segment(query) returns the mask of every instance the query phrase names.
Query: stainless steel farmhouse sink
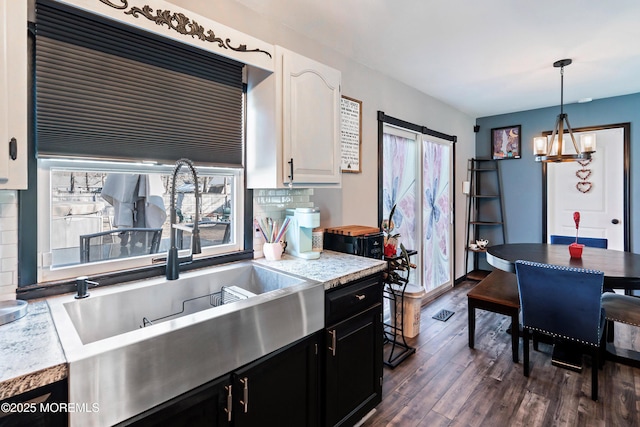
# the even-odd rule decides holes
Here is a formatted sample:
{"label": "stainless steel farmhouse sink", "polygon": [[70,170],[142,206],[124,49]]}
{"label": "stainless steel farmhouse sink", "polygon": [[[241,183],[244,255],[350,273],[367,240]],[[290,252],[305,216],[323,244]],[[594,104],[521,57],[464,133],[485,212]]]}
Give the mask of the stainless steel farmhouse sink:
{"label": "stainless steel farmhouse sink", "polygon": [[324,288],[321,283],[275,270],[247,261],[185,273],[177,280],[167,281],[164,277],[99,289],[92,289],[88,298],[76,299],[71,295],[50,299],[48,303],[69,365],[69,402],[83,410],[70,413],[70,425],[110,425],[131,417],[233,370],[243,365],[321,329],[324,324]]}

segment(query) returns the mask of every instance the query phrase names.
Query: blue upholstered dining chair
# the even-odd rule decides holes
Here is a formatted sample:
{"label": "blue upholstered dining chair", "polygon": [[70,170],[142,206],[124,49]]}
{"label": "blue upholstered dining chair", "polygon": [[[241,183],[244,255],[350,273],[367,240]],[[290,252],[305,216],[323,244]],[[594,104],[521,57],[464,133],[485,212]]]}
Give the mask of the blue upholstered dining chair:
{"label": "blue upholstered dining chair", "polygon": [[589,349],[592,356],[592,399],[597,401],[598,389],[598,372],[603,349],[602,341],[605,317],[601,302],[604,274],[599,271],[551,265],[518,260],[515,264],[519,291],[523,337],[524,375],[529,377],[529,340],[531,332],[539,332],[581,345]]}
{"label": "blue upholstered dining chair", "polygon": [[[582,237],[578,237],[578,243],[589,247],[593,247],[607,249],[608,245],[608,239],[604,238],[596,238]],[[564,244],[568,245],[575,242],[576,238],[571,236],[555,235],[550,235],[550,244]]]}

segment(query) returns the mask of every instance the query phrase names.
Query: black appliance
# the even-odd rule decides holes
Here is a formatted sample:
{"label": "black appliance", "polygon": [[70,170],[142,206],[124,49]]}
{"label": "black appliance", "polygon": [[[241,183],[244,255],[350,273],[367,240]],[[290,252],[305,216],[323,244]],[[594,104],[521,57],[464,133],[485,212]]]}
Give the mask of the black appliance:
{"label": "black appliance", "polygon": [[384,235],[379,228],[367,226],[351,225],[347,226],[328,228],[325,231],[323,241],[323,248],[329,250],[378,259],[383,259]]}

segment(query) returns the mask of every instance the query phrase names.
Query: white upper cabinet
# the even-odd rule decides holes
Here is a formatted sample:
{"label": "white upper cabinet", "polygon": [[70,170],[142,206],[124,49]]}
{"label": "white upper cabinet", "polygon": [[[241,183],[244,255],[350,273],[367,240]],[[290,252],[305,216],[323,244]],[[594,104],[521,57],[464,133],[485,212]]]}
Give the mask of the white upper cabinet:
{"label": "white upper cabinet", "polygon": [[247,126],[247,183],[249,188],[316,187],[339,187],[341,182],[340,159],[340,91],[341,73],[323,64],[277,46],[275,50],[276,71],[271,73],[252,68],[248,69]]}
{"label": "white upper cabinet", "polygon": [[27,103],[28,98],[27,87],[27,1],[0,0],[0,154],[0,189],[8,189],[15,190],[27,188]]}
{"label": "white upper cabinet", "polygon": [[[328,184],[340,184],[340,72],[317,62],[291,52],[284,52],[282,60],[283,64],[283,154],[286,165],[283,177],[284,182],[291,180],[295,183]],[[291,168],[290,161],[294,161]],[[293,172],[293,178],[289,177]]]}

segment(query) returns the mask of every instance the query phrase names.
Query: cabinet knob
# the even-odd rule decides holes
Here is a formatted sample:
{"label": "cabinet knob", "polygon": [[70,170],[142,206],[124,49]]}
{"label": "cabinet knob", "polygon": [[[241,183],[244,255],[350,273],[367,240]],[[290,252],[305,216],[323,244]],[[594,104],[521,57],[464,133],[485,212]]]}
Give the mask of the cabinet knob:
{"label": "cabinet knob", "polygon": [[360,301],[364,300],[366,297],[366,295],[357,295],[356,293],[355,297]]}
{"label": "cabinet knob", "polygon": [[611,223],[614,224],[614,225],[619,223],[620,221],[617,219],[615,218],[611,220]]}

